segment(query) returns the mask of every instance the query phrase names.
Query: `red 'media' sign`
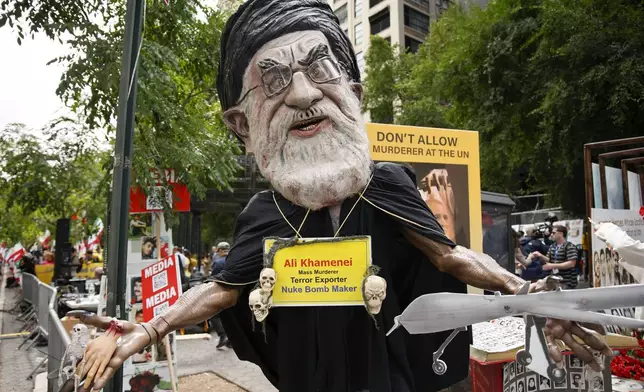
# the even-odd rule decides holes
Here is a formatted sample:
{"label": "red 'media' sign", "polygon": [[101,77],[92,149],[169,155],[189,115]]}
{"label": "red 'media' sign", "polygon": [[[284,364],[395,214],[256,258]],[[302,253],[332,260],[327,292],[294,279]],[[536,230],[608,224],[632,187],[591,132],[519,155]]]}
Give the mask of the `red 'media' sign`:
{"label": "red 'media' sign", "polygon": [[146,267],[141,271],[142,283],[142,295],[143,299],[142,304],[144,321],[148,322],[156,316],[162,314],[171,306],[175,303],[181,294],[182,289],[180,277],[179,266],[174,255],[172,255]]}

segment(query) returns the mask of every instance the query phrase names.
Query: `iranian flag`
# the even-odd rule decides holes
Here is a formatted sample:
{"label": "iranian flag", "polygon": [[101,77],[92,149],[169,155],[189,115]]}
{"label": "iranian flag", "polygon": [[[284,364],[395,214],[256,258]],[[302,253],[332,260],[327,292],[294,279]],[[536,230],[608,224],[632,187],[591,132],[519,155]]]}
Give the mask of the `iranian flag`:
{"label": "iranian flag", "polygon": [[102,220],[98,217],[94,223],[94,229],[97,230],[97,234],[90,236],[87,242],[87,248],[90,249],[95,250],[98,246],[100,244],[100,240],[104,230],[104,226]]}
{"label": "iranian flag", "polygon": [[41,243],[43,247],[47,247],[49,245],[51,238],[51,234],[49,230],[46,230],[44,234],[43,235],[39,237],[39,242]]}
{"label": "iranian flag", "polygon": [[21,259],[24,255],[26,253],[25,248],[20,244],[22,243],[18,243],[8,252],[7,261],[7,262],[11,263],[15,263]]}

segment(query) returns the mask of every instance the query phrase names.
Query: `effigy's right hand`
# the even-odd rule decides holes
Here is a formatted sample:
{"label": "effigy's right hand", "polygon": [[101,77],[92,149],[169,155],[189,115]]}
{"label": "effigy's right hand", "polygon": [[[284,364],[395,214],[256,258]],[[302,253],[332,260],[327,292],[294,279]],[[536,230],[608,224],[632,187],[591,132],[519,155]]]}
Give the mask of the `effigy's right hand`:
{"label": "effigy's right hand", "polygon": [[73,314],[69,312],[68,316],[77,317],[85,324],[106,330],[105,333],[90,342],[85,349],[83,359],[77,369],[78,374],[84,381],[83,387],[85,391],[102,389],[105,385],[128,358],[139,352],[152,343],[152,339],[156,338],[154,330],[148,326],[147,330],[143,325],[118,320],[89,313],[82,315]]}
{"label": "effigy's right hand", "polygon": [[105,385],[128,358],[142,350],[152,342],[148,333],[141,324],[123,323],[128,324],[117,347],[117,338],[105,334],[90,342],[85,351],[83,362],[84,363],[83,370],[85,374],[81,374],[81,378],[85,377],[85,389],[101,390]]}

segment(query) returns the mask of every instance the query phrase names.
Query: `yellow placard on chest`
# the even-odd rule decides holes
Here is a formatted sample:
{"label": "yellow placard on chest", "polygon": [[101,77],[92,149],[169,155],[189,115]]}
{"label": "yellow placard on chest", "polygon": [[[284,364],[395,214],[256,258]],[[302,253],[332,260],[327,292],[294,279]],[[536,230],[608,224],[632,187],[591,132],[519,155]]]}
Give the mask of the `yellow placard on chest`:
{"label": "yellow placard on chest", "polygon": [[[272,257],[272,267],[276,272],[276,282],[272,295],[273,307],[284,306],[333,306],[344,305],[349,306],[364,305],[362,293],[362,282],[371,262],[371,239],[368,235],[343,238],[303,238],[294,243],[285,245],[286,239],[268,238],[264,239],[264,254]],[[276,247],[271,252],[271,247],[277,242]]]}

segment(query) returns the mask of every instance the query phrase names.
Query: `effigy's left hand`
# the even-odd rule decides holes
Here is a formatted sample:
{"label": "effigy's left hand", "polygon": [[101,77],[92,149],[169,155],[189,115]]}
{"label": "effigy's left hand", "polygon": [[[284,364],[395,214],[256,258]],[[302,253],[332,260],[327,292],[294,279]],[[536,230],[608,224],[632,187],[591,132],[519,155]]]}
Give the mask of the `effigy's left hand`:
{"label": "effigy's left hand", "polygon": [[[614,356],[611,348],[602,341],[597,334],[605,335],[606,331],[604,327],[598,324],[584,323],[579,323],[560,319],[548,318],[544,329],[544,333],[548,342],[548,351],[552,359],[557,363],[558,367],[563,368],[563,355],[560,347],[556,341],[562,341],[577,356],[594,370],[599,372],[601,369],[599,364],[587,346],[609,357]],[[549,276],[531,284],[529,292],[552,291],[557,289],[562,284],[562,278],[555,276]],[[575,336],[581,340],[586,346],[578,343]]]}
{"label": "effigy's left hand", "polygon": [[[557,363],[558,367],[563,368],[563,355],[560,348],[555,341],[559,340],[566,344],[572,351],[576,355],[583,361],[589,365],[594,371],[601,372],[601,367],[590,350],[586,346],[600,352],[604,355],[609,357],[614,356],[611,348],[602,341],[596,334],[606,335],[605,329],[601,326],[596,324],[579,323],[566,320],[554,319],[548,318],[544,329],[544,333],[548,342],[548,350],[552,359]],[[585,345],[580,344],[574,337],[577,336]]]}

